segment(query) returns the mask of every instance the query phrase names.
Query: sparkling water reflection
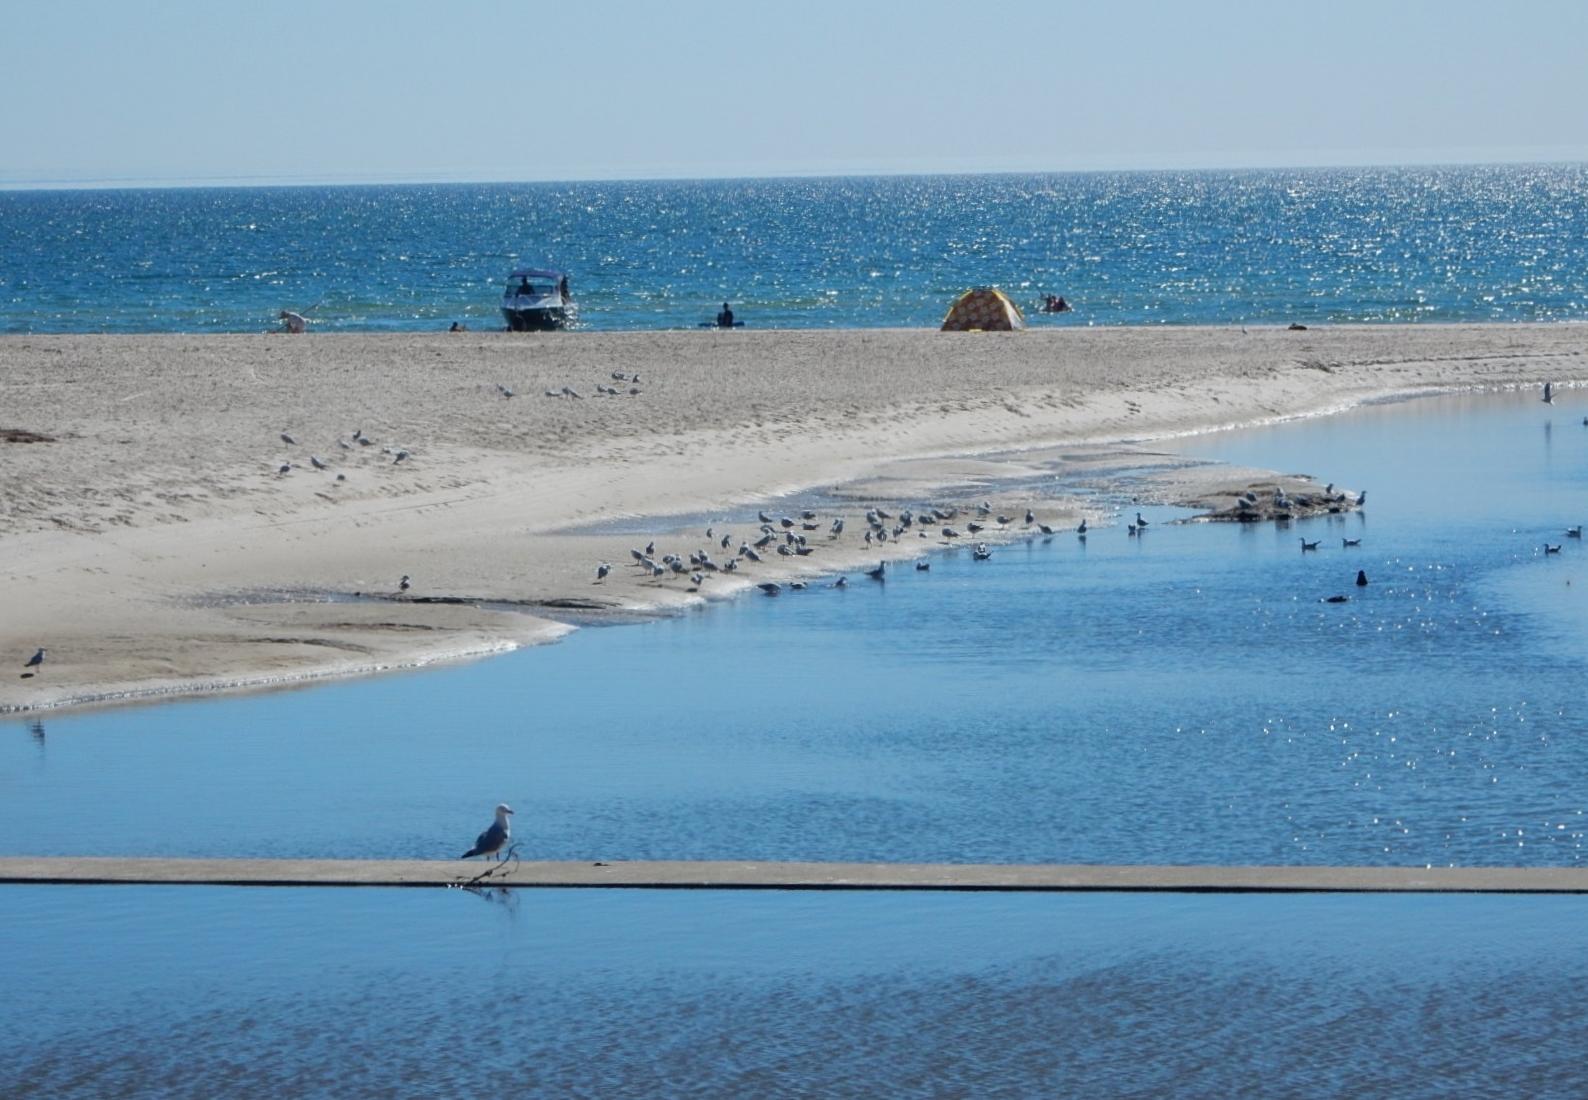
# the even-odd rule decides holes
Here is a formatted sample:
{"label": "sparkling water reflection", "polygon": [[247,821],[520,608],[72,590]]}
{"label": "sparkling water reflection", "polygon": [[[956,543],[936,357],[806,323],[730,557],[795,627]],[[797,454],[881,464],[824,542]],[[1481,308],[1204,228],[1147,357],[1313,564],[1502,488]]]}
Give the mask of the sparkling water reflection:
{"label": "sparkling water reflection", "polygon": [[279,308],[307,310],[316,330],[436,331],[459,319],[476,328],[499,328],[500,281],[518,261],[570,270],[583,326],[596,329],[694,328],[731,297],[742,319],[758,328],[933,326],[967,285],[1000,285],[1031,311],[1047,291],[1067,295],[1076,313],[1031,319],[1038,324],[1268,323],[1581,320],[1588,316],[1588,168],[1568,165],[707,181],[242,188],[0,193],[0,332],[254,331],[273,326]]}

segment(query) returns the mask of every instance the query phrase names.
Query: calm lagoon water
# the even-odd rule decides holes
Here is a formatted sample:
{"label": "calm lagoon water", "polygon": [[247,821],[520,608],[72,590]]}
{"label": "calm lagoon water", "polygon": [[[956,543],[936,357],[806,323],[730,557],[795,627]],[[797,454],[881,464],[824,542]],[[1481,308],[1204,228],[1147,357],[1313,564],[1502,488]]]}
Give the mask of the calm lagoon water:
{"label": "calm lagoon water", "polygon": [[0,890],[0,923],[7,931],[6,993],[0,1008],[9,1056],[0,1096],[316,1097],[513,1095],[555,1097],[1037,1097],[1580,1097],[1588,1089],[1580,1027],[1588,1005],[1588,928],[1581,899],[1497,897],[880,895],[646,891],[523,891],[496,901],[439,890],[158,887],[8,887]]}
{"label": "calm lagoon water", "polygon": [[[1002,548],[987,563],[949,552],[927,574],[899,569],[885,582],[745,599],[642,625],[578,631],[564,642],[478,663],[281,693],[17,720],[0,724],[0,852],[24,854],[445,858],[463,851],[498,800],[512,803],[525,857],[1009,862],[1570,865],[1583,861],[1588,797],[1588,556],[1563,529],[1588,517],[1588,395],[1567,394],[1548,408],[1533,393],[1429,399],[1257,431],[1179,441],[1185,452],[1323,476],[1371,494],[1365,513],[1281,528],[1166,524],[1168,509],[1141,540],[1116,527]],[[1302,555],[1301,535],[1323,547]]]}

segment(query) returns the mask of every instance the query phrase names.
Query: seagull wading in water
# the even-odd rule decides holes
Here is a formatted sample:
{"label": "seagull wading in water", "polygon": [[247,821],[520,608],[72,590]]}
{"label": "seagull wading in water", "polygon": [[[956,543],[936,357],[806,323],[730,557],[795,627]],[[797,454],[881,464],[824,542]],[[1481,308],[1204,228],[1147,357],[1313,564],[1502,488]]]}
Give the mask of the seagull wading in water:
{"label": "seagull wading in water", "polygon": [[466,859],[478,856],[498,854],[510,838],[510,823],[508,819],[514,812],[507,804],[498,804],[495,809],[495,821],[478,836],[473,847],[459,858]]}

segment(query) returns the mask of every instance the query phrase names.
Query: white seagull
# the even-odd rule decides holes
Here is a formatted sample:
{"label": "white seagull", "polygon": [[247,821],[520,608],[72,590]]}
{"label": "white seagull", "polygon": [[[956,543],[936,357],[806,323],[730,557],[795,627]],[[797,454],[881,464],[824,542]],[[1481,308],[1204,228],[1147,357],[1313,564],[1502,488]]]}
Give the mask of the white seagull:
{"label": "white seagull", "polygon": [[495,809],[495,821],[477,837],[473,847],[459,858],[466,859],[477,856],[498,854],[510,839],[510,823],[507,818],[515,812],[505,804],[498,804]]}

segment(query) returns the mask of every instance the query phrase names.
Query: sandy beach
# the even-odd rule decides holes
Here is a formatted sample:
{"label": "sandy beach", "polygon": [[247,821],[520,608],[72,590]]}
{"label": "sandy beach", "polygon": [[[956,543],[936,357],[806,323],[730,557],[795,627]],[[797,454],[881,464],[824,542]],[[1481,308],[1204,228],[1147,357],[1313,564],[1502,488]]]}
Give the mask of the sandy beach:
{"label": "sandy beach", "polygon": [[[1130,447],[1167,436],[1335,410],[1372,398],[1447,389],[1579,384],[1588,380],[1588,330],[1575,325],[1434,327],[1061,329],[992,335],[890,330],[425,335],[21,336],[0,338],[0,635],[0,713],[276,685],[485,654],[556,637],[590,616],[642,613],[733,595],[754,583],[919,555],[942,544],[938,536],[865,544],[866,507],[962,506],[985,498],[1022,515],[1027,502],[997,486],[1024,473],[1017,451]],[[655,557],[707,549],[720,564],[757,531],[756,508],[781,519],[779,496],[842,485],[846,532],[829,539],[830,509],[808,535],[811,555],[742,563],[739,573],[650,575],[629,553],[655,539]],[[1061,501],[1038,506],[1039,522],[1073,523],[1080,512]],[[666,517],[724,515],[711,536]],[[49,652],[37,675],[24,676],[23,662],[41,645]]]}

